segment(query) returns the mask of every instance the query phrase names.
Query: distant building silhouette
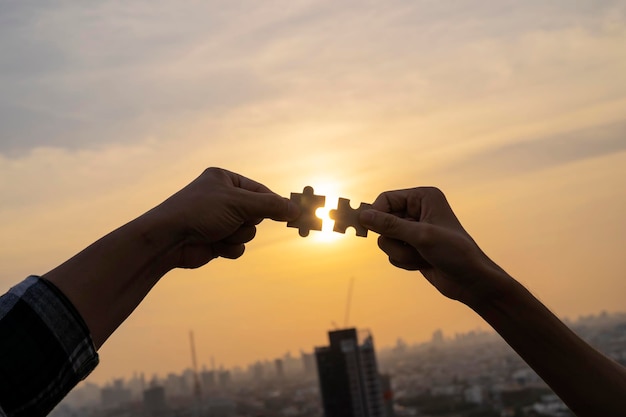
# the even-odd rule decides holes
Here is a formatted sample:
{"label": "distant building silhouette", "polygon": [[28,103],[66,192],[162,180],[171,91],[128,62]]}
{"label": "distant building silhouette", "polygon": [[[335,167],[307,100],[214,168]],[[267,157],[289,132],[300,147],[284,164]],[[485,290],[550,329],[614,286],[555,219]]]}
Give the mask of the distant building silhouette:
{"label": "distant building silhouette", "polygon": [[301,352],[302,366],[304,370],[305,375],[308,376],[314,375],[316,370],[316,367],[314,355],[310,353]]}
{"label": "distant building silhouette", "polygon": [[437,329],[437,330],[433,332],[432,339],[432,343],[436,345],[440,345],[444,343],[444,339],[443,332],[441,329]]}
{"label": "distant building silhouette", "polygon": [[216,384],[216,372],[211,370],[211,371],[204,370],[200,375],[202,383],[204,389],[210,390],[215,388]]}
{"label": "distant building silhouette", "polygon": [[101,403],[104,408],[113,408],[125,405],[131,402],[131,391],[124,387],[124,383],[122,379],[117,379],[113,381],[113,385],[102,388],[101,393]]}
{"label": "distant building silhouette", "polygon": [[160,386],[153,386],[143,391],[143,405],[145,413],[150,417],[155,416],[161,416],[166,414],[167,410],[165,395],[165,391],[164,387]]}
{"label": "distant building silhouette", "polygon": [[387,413],[382,392],[380,376],[378,372],[376,357],[372,336],[368,333],[360,343],[355,328],[332,331],[328,333],[330,342],[329,346],[315,348],[320,388],[325,417],[387,417]]}
{"label": "distant building silhouette", "polygon": [[284,379],[285,375],[284,370],[284,364],[282,359],[275,359],[274,364],[275,362],[275,367],[276,375],[277,379]]}
{"label": "distant building silhouette", "polygon": [[227,370],[220,370],[218,374],[218,378],[220,387],[223,388],[228,388],[231,384],[231,372]]}
{"label": "distant building silhouette", "polygon": [[391,382],[391,376],[387,374],[380,375],[381,387],[383,398],[383,405],[385,409],[385,417],[394,417],[395,415],[393,407],[393,394]]}
{"label": "distant building silhouette", "polygon": [[263,380],[264,378],[264,371],[265,371],[263,363],[259,361],[257,361],[252,367],[252,371],[253,379],[254,381],[259,382]]}

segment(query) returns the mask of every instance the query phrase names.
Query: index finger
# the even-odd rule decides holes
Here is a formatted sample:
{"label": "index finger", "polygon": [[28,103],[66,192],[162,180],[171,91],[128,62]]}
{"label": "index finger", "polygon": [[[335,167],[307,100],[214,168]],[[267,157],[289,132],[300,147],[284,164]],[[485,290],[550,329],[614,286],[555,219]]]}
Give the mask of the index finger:
{"label": "index finger", "polygon": [[451,209],[443,192],[435,187],[426,186],[409,189],[404,189],[385,192],[380,195],[373,204],[373,208],[385,212],[394,214],[400,217],[409,217],[419,221],[424,216],[428,216],[428,213],[435,214],[437,217],[442,216],[445,218],[455,217]]}
{"label": "index finger", "polygon": [[380,194],[376,199],[372,205],[372,208],[381,211],[388,213],[406,213],[408,204],[407,203],[408,196],[412,189],[401,189],[399,190],[386,191]]}
{"label": "index finger", "polygon": [[234,186],[250,191],[254,192],[265,193],[273,193],[268,187],[258,182],[239,174],[226,170],[225,171],[230,178]]}

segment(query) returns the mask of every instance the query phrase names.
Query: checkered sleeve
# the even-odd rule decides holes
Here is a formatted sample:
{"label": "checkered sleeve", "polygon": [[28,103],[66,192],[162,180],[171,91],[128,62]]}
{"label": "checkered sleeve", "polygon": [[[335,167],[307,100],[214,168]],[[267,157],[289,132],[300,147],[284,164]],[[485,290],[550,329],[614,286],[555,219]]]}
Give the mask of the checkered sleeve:
{"label": "checkered sleeve", "polygon": [[30,276],[0,297],[0,417],[28,417],[45,416],[81,380],[85,378],[98,364],[98,357],[87,327],[79,313],[62,292],[49,282],[37,276]]}

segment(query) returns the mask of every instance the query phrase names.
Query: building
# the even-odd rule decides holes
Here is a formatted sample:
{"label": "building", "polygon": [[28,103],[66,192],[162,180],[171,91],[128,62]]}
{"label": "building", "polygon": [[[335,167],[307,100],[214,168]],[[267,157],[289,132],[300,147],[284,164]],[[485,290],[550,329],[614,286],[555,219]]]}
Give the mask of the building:
{"label": "building", "polygon": [[252,373],[252,377],[255,382],[259,382],[263,381],[264,377],[265,369],[263,362],[258,361],[253,365],[251,369]]}
{"label": "building", "polygon": [[143,403],[144,411],[146,415],[151,417],[156,416],[161,416],[166,414],[168,410],[167,408],[165,396],[165,391],[164,387],[155,385],[143,391]]}
{"label": "building", "polygon": [[380,377],[382,394],[383,396],[383,405],[385,409],[385,417],[394,417],[395,415],[393,404],[393,393],[391,381],[391,376],[387,374],[381,374]]}
{"label": "building", "polygon": [[216,386],[216,372],[212,370],[210,371],[205,370],[201,373],[200,377],[202,382],[202,385],[205,390],[211,390],[215,388]]}
{"label": "building", "polygon": [[131,402],[132,395],[130,390],[124,387],[124,383],[122,379],[117,379],[113,381],[113,385],[102,388],[101,393],[101,403],[104,408],[115,408],[126,405]]}
{"label": "building", "polygon": [[432,343],[435,345],[442,345],[444,342],[444,337],[443,332],[441,329],[437,329],[434,333],[433,331],[432,339]]}
{"label": "building", "polygon": [[315,350],[322,403],[325,417],[387,417],[383,397],[372,336],[368,333],[360,343],[356,329],[349,328],[329,332],[330,346],[318,347]]}
{"label": "building", "polygon": [[218,374],[218,378],[219,384],[221,388],[228,388],[231,384],[231,372],[227,370],[220,370]]}
{"label": "building", "polygon": [[301,352],[302,365],[304,372],[305,376],[311,376],[315,375],[316,366],[315,363],[315,358],[313,354],[309,353]]}
{"label": "building", "polygon": [[281,380],[284,379],[285,375],[284,370],[284,364],[282,359],[275,359],[274,364],[275,362],[275,368],[276,378]]}

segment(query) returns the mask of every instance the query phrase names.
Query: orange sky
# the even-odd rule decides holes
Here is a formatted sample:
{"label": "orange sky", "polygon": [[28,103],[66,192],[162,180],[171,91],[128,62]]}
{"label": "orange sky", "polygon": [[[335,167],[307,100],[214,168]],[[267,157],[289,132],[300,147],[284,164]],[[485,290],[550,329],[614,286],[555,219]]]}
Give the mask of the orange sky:
{"label": "orange sky", "polygon": [[[336,2],[269,2],[240,9],[230,3],[206,5],[159,2],[89,6],[68,3],[50,8],[8,10],[0,27],[0,38],[8,60],[0,74],[0,231],[0,286],[3,291],[27,275],[44,273],[102,235],[147,210],[196,177],[207,166],[220,166],[259,180],[285,197],[309,184],[326,196],[329,207],[340,197],[371,203],[382,190],[435,184],[444,190],[464,225],[490,256],[527,286],[561,317],[624,310],[626,226],[626,49],[626,10],[619,2],[604,1],[575,6],[564,0],[549,6],[535,0],[503,11],[495,0],[478,7],[449,6],[418,2],[412,4]],[[342,323],[349,279],[355,282],[350,324],[371,329],[378,346],[392,345],[399,336],[410,342],[425,341],[439,327],[447,334],[486,326],[468,309],[439,295],[420,275],[392,268],[377,248],[375,235],[365,239],[323,232],[303,238],[282,223],[266,221],[241,260],[217,260],[198,270],[170,272],[101,350],[101,364],[88,380],[102,382],[138,371],[161,374],[189,367],[188,331],[194,329],[200,364],[236,366],[323,344],[332,322]]]}

